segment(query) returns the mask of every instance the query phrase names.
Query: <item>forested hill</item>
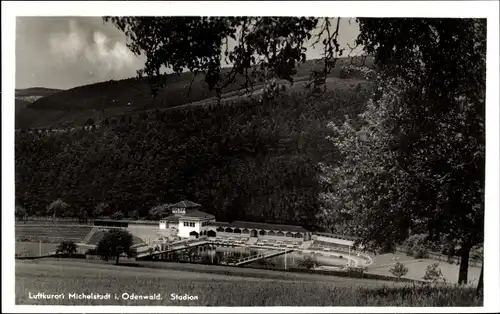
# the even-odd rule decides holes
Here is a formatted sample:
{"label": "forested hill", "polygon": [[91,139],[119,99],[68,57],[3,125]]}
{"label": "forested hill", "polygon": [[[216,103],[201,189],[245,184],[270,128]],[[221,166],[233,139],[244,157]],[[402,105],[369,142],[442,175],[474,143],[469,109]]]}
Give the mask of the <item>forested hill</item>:
{"label": "forested hill", "polygon": [[[158,108],[170,108],[209,98],[215,96],[215,92],[209,90],[201,75],[193,78],[192,73],[183,73],[179,75],[172,74],[167,76],[167,87],[159,91],[157,97],[153,98],[146,78],[134,78],[117,81],[109,81],[77,87],[49,95],[39,99],[30,104],[22,103],[16,113],[16,129],[26,129],[57,128],[73,126],[81,126],[87,124],[100,124],[105,119],[135,111],[140,111]],[[354,58],[341,58],[329,76],[334,77],[341,77],[345,76],[342,70],[343,65],[353,63],[358,64],[363,63],[369,66],[373,65],[373,58],[358,59]],[[311,71],[320,69],[323,65],[320,60],[309,60],[297,67],[296,79],[308,79]],[[230,85],[222,91],[231,92],[241,89],[241,85],[244,81],[243,77],[237,77],[236,83]],[[262,83],[256,81],[256,86]]]}
{"label": "forested hill", "polygon": [[340,88],[330,90],[320,98],[297,95],[285,95],[266,105],[250,99],[239,100],[237,104],[201,106],[171,111],[151,110],[132,115],[124,114],[121,119],[112,119],[110,124],[86,131],[81,129],[71,132],[40,134],[24,130],[16,134],[16,204],[25,208],[32,215],[54,215],[53,211],[47,212],[47,205],[59,198],[69,205],[63,212],[55,212],[56,216],[75,216],[79,215],[140,218],[151,217],[150,209],[156,205],[189,199],[203,205],[204,210],[215,215],[219,221],[236,219],[314,225],[319,206],[317,195],[322,190],[317,180],[317,162],[336,158],[331,146],[325,139],[327,134],[326,121],[343,119],[346,114],[352,116],[360,112],[370,92],[370,84],[346,83]]}
{"label": "forested hill", "polygon": [[34,120],[40,119],[40,112],[28,108],[28,106],[37,100],[44,97],[49,96],[62,91],[62,90],[51,88],[35,87],[31,87],[33,88],[17,89],[15,91],[15,121],[16,129],[21,127],[25,127],[31,125]]}

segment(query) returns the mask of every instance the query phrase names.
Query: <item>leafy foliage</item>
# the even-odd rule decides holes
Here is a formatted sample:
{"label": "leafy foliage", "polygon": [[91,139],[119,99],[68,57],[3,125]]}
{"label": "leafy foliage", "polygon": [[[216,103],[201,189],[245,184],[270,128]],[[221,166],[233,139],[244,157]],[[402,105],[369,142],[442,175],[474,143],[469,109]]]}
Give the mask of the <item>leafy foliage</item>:
{"label": "leafy foliage", "polygon": [[409,237],[409,238],[405,240],[404,244],[408,247],[409,251],[407,253],[412,256],[416,258],[425,258],[428,246],[426,245],[428,241],[427,242],[428,238],[427,234],[414,234]]}
{"label": "leafy foliage", "polygon": [[18,220],[23,220],[27,218],[28,214],[27,210],[23,207],[19,205],[16,205],[15,208],[15,218],[20,219]]}
{"label": "leafy foliage", "polygon": [[308,269],[313,269],[313,268],[318,266],[319,265],[317,261],[314,259],[310,257],[307,257],[298,263],[299,268],[300,267],[302,267]]}
{"label": "leafy foliage", "polygon": [[153,207],[149,210],[148,215],[151,219],[159,220],[163,217],[168,215],[170,204],[160,204],[162,205],[157,205]]}
{"label": "leafy foliage", "polygon": [[459,282],[466,282],[469,251],[472,246],[483,241],[484,225],[485,69],[486,45],[485,20],[463,19],[360,19],[361,34],[358,42],[364,44],[367,52],[375,52],[382,72],[376,77],[376,90],[364,113],[356,119],[348,119],[342,124],[332,124],[332,143],[342,154],[341,163],[324,166],[325,182],[331,185],[332,193],[338,209],[346,216],[350,216],[354,232],[367,247],[389,247],[404,240],[411,234],[426,233],[429,241],[441,241],[459,244],[461,258]]}
{"label": "leafy foliage", "polygon": [[[203,210],[215,215],[218,220],[248,220],[313,225],[317,223],[318,194],[324,188],[318,181],[317,161],[329,161],[336,158],[325,138],[328,133],[325,123],[333,116],[340,120],[346,114],[355,114],[361,111],[369,91],[368,85],[359,93],[347,87],[326,93],[320,98],[310,98],[303,94],[283,95],[264,106],[255,100],[243,100],[227,105],[214,105],[166,112],[155,110],[126,115],[101,128],[89,131],[77,130],[73,132],[40,134],[27,132],[18,134],[16,138],[16,197],[19,203],[25,205],[30,215],[35,215],[54,199],[59,197],[93,217],[110,217],[116,212],[122,212],[122,217],[130,217],[128,209],[137,210],[137,217],[153,219],[158,216],[149,210],[155,206],[175,202],[181,199],[191,199],[203,205]],[[68,215],[80,215],[78,211],[72,211]]]}
{"label": "leafy foliage", "polygon": [[397,262],[389,271],[395,276],[398,278],[400,278],[404,276],[408,273],[408,269],[403,263],[399,262]]}
{"label": "leafy foliage", "polygon": [[88,249],[87,251],[86,249],[85,255],[97,255],[96,249]]}
{"label": "leafy foliage", "polygon": [[344,269],[347,273],[349,277],[362,278],[363,278],[364,274],[367,270],[367,268],[368,267],[364,266],[355,265],[350,262],[348,265],[344,266]]}
{"label": "leafy foliage", "polygon": [[271,261],[270,259],[264,258],[265,259],[260,259],[256,261],[257,264],[266,268],[272,268],[276,267],[276,264]]}
{"label": "leafy foliage", "polygon": [[108,203],[104,202],[100,202],[96,207],[93,213],[93,214],[95,217],[106,218],[110,213],[110,209],[111,209]]}
{"label": "leafy foliage", "polygon": [[[276,78],[293,82],[292,76],[296,74],[296,64],[305,62],[306,42],[313,37],[312,32],[318,24],[319,19],[314,17],[105,17],[104,20],[112,22],[116,27],[124,32],[129,39],[128,47],[137,55],[144,54],[147,59],[144,69],[138,71],[139,75],[147,74],[154,95],[160,87],[165,86],[165,77],[162,68],[171,68],[174,72],[180,74],[186,69],[195,74],[204,74],[205,81],[211,90],[216,89],[217,96],[221,96],[221,89],[236,82],[236,75],[244,75],[241,86],[250,91],[258,77],[266,81]],[[331,67],[327,61],[342,53],[337,42],[339,21],[334,32],[330,33],[332,25],[330,19],[324,19],[321,34],[326,36],[318,36],[318,41],[322,38],[325,49],[325,71]],[[221,71],[222,61],[233,66],[225,76]],[[278,86],[271,84],[267,90],[272,94]]]}
{"label": "leafy foliage", "polygon": [[445,281],[447,280],[444,278],[440,268],[439,267],[439,263],[434,263],[432,264],[427,266],[426,269],[425,275],[423,277],[424,280],[428,280],[434,283],[441,279]]}
{"label": "leafy foliage", "polygon": [[96,249],[96,253],[104,259],[107,260],[111,257],[114,257],[117,265],[118,265],[119,261],[119,257],[124,253],[131,257],[132,254],[131,247],[133,243],[133,237],[128,231],[120,229],[112,229],[103,236],[103,237],[98,243]]}
{"label": "leafy foliage", "polygon": [[69,204],[68,204],[60,199],[57,199],[51,203],[47,206],[47,214],[52,215],[55,217],[62,214],[66,213],[68,208],[69,208]]}
{"label": "leafy foliage", "polygon": [[198,249],[198,247],[192,246],[187,245],[186,248],[181,251],[184,259],[191,263],[192,262],[196,261],[201,258],[201,255]]}
{"label": "leafy foliage", "polygon": [[77,245],[73,242],[75,241],[62,241],[58,246],[56,250],[56,254],[64,254],[70,256],[75,253],[77,252]]}

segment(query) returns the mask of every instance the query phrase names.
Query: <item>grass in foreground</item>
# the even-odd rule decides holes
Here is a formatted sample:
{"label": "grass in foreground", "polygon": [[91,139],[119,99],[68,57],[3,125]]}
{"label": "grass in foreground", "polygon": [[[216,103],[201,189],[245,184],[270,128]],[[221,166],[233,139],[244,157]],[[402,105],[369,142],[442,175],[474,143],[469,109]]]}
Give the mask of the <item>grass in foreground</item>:
{"label": "grass in foreground", "polygon": [[[268,279],[264,272],[261,278],[189,272],[173,270],[139,269],[109,265],[97,265],[81,263],[58,263],[55,259],[53,263],[35,262],[16,262],[16,304],[59,305],[143,305],[192,306],[481,306],[482,300],[474,298],[474,288],[405,286],[390,283],[373,285],[361,286],[359,282],[347,279],[336,281],[319,281],[288,279]],[[67,293],[111,293],[111,300],[68,300]],[[162,300],[143,300],[133,301],[120,299],[123,293],[142,295],[160,294]],[[65,300],[35,300],[29,298],[29,294],[35,294],[39,292],[50,294],[65,293]],[[197,296],[197,300],[185,301],[171,300],[171,294]],[[118,300],[113,297],[116,293]]]}
{"label": "grass in foreground", "polygon": [[[395,257],[399,258],[399,261],[406,265],[410,271],[404,276],[408,278],[421,279],[425,274],[427,266],[437,262],[438,263],[443,275],[448,283],[453,283],[457,282],[459,271],[459,265],[451,264],[447,262],[416,258],[400,253],[396,254],[388,254],[376,255],[374,258],[374,264],[369,267],[369,273],[391,276],[390,270],[396,262],[393,258]],[[478,281],[481,269],[480,267],[469,266],[468,273],[469,284],[477,286]]]}
{"label": "grass in foreground", "polygon": [[44,255],[51,253],[56,251],[58,244],[59,243],[41,243],[41,244],[37,242],[16,242],[15,245],[15,253],[17,254],[21,254],[25,256],[35,256]]}

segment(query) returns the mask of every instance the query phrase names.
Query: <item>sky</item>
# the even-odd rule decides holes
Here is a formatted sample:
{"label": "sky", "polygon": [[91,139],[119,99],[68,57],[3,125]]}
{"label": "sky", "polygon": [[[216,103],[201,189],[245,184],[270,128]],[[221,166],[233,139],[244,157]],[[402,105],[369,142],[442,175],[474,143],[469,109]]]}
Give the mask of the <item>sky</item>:
{"label": "sky", "polygon": [[[104,23],[101,17],[16,17],[16,88],[43,87],[65,89],[114,79],[118,80],[136,76],[136,71],[144,66],[145,56],[135,56],[126,46],[126,38],[124,34],[110,23]],[[347,43],[352,45],[359,32],[356,22],[352,19],[343,18],[339,28],[339,41],[342,47],[347,48]],[[307,53],[307,59],[319,58],[321,54],[320,46],[314,49],[310,46]]]}

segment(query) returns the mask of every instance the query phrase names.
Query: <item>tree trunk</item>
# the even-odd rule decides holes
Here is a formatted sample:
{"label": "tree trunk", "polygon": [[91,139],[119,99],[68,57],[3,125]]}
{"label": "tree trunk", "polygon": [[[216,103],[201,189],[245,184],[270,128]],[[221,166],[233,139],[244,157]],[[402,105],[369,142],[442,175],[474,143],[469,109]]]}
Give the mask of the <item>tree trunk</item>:
{"label": "tree trunk", "polygon": [[118,265],[119,261],[119,255],[116,255],[116,260],[115,264]]}
{"label": "tree trunk", "polygon": [[470,247],[466,246],[463,246],[461,250],[461,260],[460,264],[459,273],[458,284],[467,284],[468,274],[468,267],[469,261]]}
{"label": "tree trunk", "polygon": [[483,278],[484,264],[484,260],[482,265],[479,279],[476,291],[476,297],[479,296],[483,289]]}

